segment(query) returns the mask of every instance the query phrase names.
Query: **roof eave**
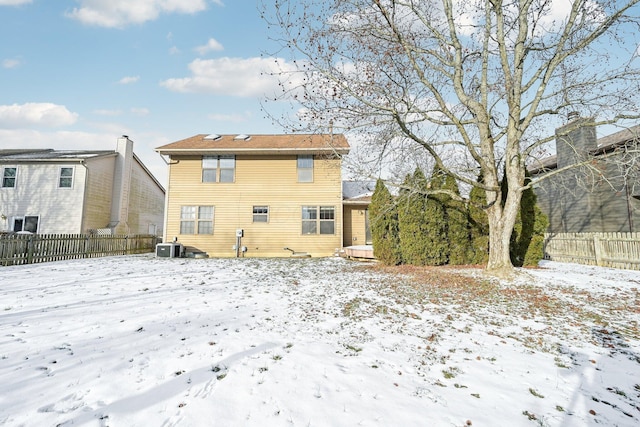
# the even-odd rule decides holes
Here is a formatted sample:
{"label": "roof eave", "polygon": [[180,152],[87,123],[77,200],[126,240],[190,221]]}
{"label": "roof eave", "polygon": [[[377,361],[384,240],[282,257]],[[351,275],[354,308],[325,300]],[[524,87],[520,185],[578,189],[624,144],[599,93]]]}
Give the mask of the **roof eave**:
{"label": "roof eave", "polygon": [[188,149],[156,149],[155,151],[162,155],[189,155],[212,154],[238,154],[259,155],[282,154],[282,155],[306,153],[313,154],[336,154],[345,155],[349,153],[349,148],[343,148],[331,147],[329,148],[210,148]]}
{"label": "roof eave", "polygon": [[342,204],[346,206],[367,206],[371,204],[371,201],[357,201],[347,200],[343,200]]}

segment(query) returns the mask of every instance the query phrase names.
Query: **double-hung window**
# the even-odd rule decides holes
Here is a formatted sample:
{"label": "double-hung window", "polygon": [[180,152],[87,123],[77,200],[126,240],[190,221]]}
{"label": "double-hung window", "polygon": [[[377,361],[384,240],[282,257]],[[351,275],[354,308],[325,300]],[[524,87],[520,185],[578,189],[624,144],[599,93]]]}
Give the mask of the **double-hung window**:
{"label": "double-hung window", "polygon": [[180,234],[213,234],[214,206],[181,206],[180,229]]}
{"label": "double-hung window", "polygon": [[71,167],[60,167],[59,180],[58,188],[72,188],[73,184],[73,175],[74,169]]}
{"label": "double-hung window", "polygon": [[313,182],[314,159],[313,155],[297,155],[297,166],[298,182]]}
{"label": "double-hung window", "polygon": [[2,171],[2,181],[1,186],[4,188],[15,188],[16,184],[17,168],[15,167],[4,167]]}
{"label": "double-hung window", "polygon": [[203,156],[202,163],[202,182],[234,182],[235,174],[235,156],[231,155],[222,155],[218,156]]}
{"label": "double-hung window", "polygon": [[268,222],[269,208],[268,206],[253,206],[253,221],[254,223],[261,222]]}
{"label": "double-hung window", "polygon": [[213,234],[213,222],[214,206],[198,206],[198,218],[197,225],[198,223],[197,232],[199,234]]}
{"label": "double-hung window", "polygon": [[335,234],[335,208],[332,206],[302,206],[302,234],[308,235],[311,234],[317,234],[330,235]]}

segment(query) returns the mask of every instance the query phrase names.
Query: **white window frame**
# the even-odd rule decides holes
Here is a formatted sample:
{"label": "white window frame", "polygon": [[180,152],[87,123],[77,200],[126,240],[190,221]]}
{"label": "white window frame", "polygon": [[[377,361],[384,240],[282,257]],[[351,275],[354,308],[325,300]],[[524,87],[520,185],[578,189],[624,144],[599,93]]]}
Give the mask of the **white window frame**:
{"label": "white window frame", "polygon": [[[71,166],[63,166],[59,168],[58,179],[58,188],[65,189],[72,189],[74,184],[75,168]],[[71,176],[63,176],[63,171],[66,170],[71,170]],[[70,185],[62,185],[63,179],[64,179],[66,183],[66,180],[70,180]]]}
{"label": "white window frame", "polygon": [[297,175],[299,183],[312,183],[314,179],[314,155],[297,155]]}
{"label": "white window frame", "polygon": [[[302,206],[301,213],[301,231],[302,235],[335,235],[336,210],[335,206],[310,206]],[[331,227],[331,233],[326,232],[326,228],[330,225]],[[325,218],[330,212],[331,214],[331,218]]]}
{"label": "white window frame", "polygon": [[[32,233],[38,233],[39,228],[40,224],[40,215],[25,215],[23,216],[15,216],[11,218],[11,230],[14,232],[22,232],[26,231]],[[36,225],[35,230],[24,230],[27,223],[28,219],[33,219],[34,217],[36,220]],[[16,220],[21,221],[21,226],[18,231],[15,226],[16,224]]]}
{"label": "white window frame", "polygon": [[269,223],[269,206],[265,205],[254,205],[252,209],[253,223]]}
{"label": "white window frame", "polygon": [[[235,178],[236,160],[234,155],[216,155],[212,156],[202,156],[202,183],[231,183],[235,182]],[[229,181],[229,171],[231,171],[231,178]],[[228,167],[231,163],[232,167]]]}
{"label": "white window frame", "polygon": [[181,206],[180,215],[180,234],[183,235],[189,234],[190,235],[200,234],[207,235],[214,235],[215,207],[210,205],[202,206],[186,206]]}
{"label": "white window frame", "polygon": [[[0,188],[16,188],[17,184],[18,167],[16,166],[5,166],[3,167],[2,168],[2,178],[1,176],[2,181],[0,183]],[[14,171],[14,173],[13,177],[6,176],[6,171],[11,169],[15,170]],[[13,179],[13,185],[9,186],[4,184],[6,179]]]}

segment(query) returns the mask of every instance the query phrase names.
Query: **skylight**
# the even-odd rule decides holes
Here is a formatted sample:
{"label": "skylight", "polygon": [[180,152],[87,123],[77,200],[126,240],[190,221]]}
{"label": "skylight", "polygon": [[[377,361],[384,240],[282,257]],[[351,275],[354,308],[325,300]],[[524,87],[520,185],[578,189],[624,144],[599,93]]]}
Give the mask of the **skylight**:
{"label": "skylight", "polygon": [[244,140],[246,141],[250,139],[251,138],[250,135],[245,134],[241,134],[234,137],[234,140]]}
{"label": "skylight", "polygon": [[215,134],[210,134],[206,136],[203,138],[206,140],[217,140],[221,139],[221,135]]}

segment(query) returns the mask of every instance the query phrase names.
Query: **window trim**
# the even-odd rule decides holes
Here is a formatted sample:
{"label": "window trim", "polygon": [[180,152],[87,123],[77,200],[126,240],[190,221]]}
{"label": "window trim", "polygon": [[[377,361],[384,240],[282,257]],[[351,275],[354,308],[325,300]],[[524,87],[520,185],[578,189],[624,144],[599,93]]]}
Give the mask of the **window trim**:
{"label": "window trim", "polygon": [[[253,205],[252,210],[252,222],[255,223],[269,223],[270,217],[269,218],[270,209],[268,205]],[[260,218],[264,217],[265,219],[264,221],[258,220],[257,222],[256,217]],[[263,210],[266,212],[256,212],[256,210]]]}
{"label": "window trim", "polygon": [[[58,179],[58,188],[65,189],[72,189],[74,185],[75,169],[73,166],[62,166],[59,168]],[[62,175],[63,171],[64,170],[71,170],[71,176],[64,176]],[[62,181],[63,179],[68,180],[70,179],[70,185],[68,186],[64,186],[62,185]]]}
{"label": "window trim", "polygon": [[[304,236],[315,235],[336,236],[336,207],[328,205],[303,205],[301,208],[301,234]],[[323,224],[327,224],[332,223],[332,233],[322,233]],[[326,214],[331,211],[331,219],[322,218],[324,212]],[[313,232],[305,232],[305,223],[308,228],[312,228]],[[308,212],[309,218],[305,218],[305,212]]]}
{"label": "window trim", "polygon": [[[179,235],[214,235],[215,213],[215,206],[211,205],[182,205],[180,208],[180,216]],[[205,223],[210,223],[211,233],[201,233],[201,224]],[[201,217],[202,211],[201,213],[202,208],[211,208],[211,216],[206,218]],[[185,225],[190,223],[190,232],[185,232]],[[186,213],[190,217],[185,217]]]}
{"label": "window trim", "polygon": [[[17,166],[3,166],[2,169],[2,180],[0,183],[0,188],[16,188],[17,186],[17,178],[18,170]],[[14,174],[12,177],[6,175],[6,170],[14,170]],[[5,185],[6,180],[10,180],[12,179],[13,181],[13,185]]]}
{"label": "window trim", "polygon": [[[40,215],[21,215],[19,216],[15,216],[11,218],[11,230],[16,233],[21,232],[28,231],[26,232],[37,234],[40,226]],[[27,219],[31,218],[36,218],[36,226],[35,231],[24,230],[27,223]],[[22,225],[20,230],[15,230],[15,224],[16,220],[21,221]]]}
{"label": "window trim", "polygon": [[[315,158],[313,154],[310,155],[297,155],[296,161],[297,173],[297,182],[302,183],[314,183],[314,174]],[[310,172],[310,178],[306,179],[301,179],[301,174],[306,173]],[[309,159],[311,160],[311,167],[304,167],[304,161]]]}
{"label": "window trim", "polygon": [[[203,183],[216,183],[218,174],[218,167],[217,169],[218,163],[217,156],[202,156],[202,174],[201,179]],[[213,174],[213,180],[205,180],[205,174],[210,171],[214,171]],[[205,167],[205,163],[209,161],[214,161],[215,163],[214,167]]]}
{"label": "window trim", "polygon": [[[235,183],[236,155],[212,155],[210,156],[202,156],[202,166],[201,183]],[[232,177],[231,181],[225,180],[224,182],[222,179],[224,171],[232,171]],[[208,171],[213,171],[213,180],[205,180],[205,173]],[[232,160],[233,164],[233,167],[223,167],[223,160]],[[205,161],[210,161],[215,162],[215,167],[205,167]]]}

